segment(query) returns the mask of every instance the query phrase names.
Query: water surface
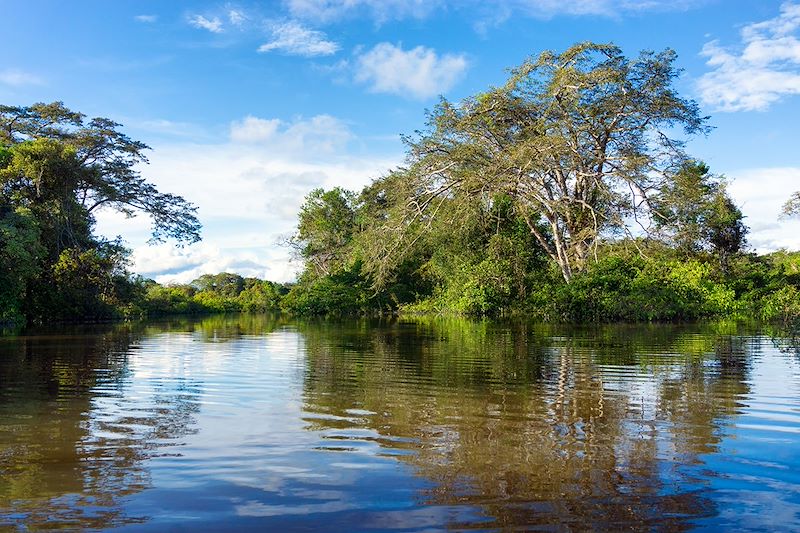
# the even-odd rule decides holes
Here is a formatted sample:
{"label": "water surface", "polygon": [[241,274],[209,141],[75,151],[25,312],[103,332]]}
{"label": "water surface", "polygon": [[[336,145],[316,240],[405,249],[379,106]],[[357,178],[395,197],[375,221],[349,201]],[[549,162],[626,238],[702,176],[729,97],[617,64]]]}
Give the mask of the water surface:
{"label": "water surface", "polygon": [[560,327],[459,320],[296,322],[271,317],[243,316],[30,332],[21,336],[0,338],[0,530],[113,529],[140,531],[256,530],[393,531],[482,530],[800,530],[800,359],[795,342],[767,329],[731,325]]}

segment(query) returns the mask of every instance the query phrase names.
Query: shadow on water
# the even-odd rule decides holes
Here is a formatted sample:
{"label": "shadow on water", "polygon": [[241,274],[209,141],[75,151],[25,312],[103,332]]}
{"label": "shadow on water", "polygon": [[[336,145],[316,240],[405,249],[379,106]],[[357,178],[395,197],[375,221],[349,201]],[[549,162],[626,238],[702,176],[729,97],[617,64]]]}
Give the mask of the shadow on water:
{"label": "shadow on water", "polygon": [[[609,529],[638,528],[685,529],[696,519],[715,515],[715,504],[681,467],[702,462],[702,455],[715,452],[725,421],[737,414],[738,400],[748,393],[747,341],[715,326],[614,326],[571,328],[444,320],[421,320],[372,329],[363,324],[353,329],[313,323],[303,328],[308,356],[304,395],[308,411],[340,418],[314,419],[308,429],[328,431],[331,441],[347,441],[352,413],[362,413],[365,426],[376,432],[386,449],[435,484],[421,496],[424,504],[480,507],[488,520],[478,527],[552,526]],[[465,528],[471,524],[452,522],[450,527]]]}

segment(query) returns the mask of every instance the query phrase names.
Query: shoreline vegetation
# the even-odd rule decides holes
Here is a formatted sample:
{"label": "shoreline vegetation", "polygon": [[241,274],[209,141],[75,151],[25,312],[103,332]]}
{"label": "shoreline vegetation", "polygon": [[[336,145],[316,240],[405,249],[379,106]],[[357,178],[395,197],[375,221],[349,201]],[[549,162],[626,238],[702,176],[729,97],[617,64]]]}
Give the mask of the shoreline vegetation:
{"label": "shoreline vegetation", "polygon": [[[128,215],[143,213],[152,218],[153,241],[197,242],[201,230],[195,207],[179,196],[159,191],[137,171],[149,147],[119,132],[120,124],[102,118],[88,119],[58,103],[0,107],[0,326],[234,312],[285,312],[298,315],[454,314],[472,316],[519,316],[549,322],[680,321],[741,317],[797,325],[800,318],[800,252],[782,250],[761,256],[747,251],[745,219],[726,191],[726,181],[683,150],[687,139],[710,131],[695,102],[680,97],[673,88],[675,52],[668,50],[627,59],[615,45],[580,43],[561,53],[545,52],[512,70],[507,83],[455,103],[443,99],[429,112],[425,128],[406,139],[406,162],[357,192],[340,188],[311,190],[299,213],[297,231],[288,243],[305,266],[296,283],[281,284],[231,273],[207,274],[188,284],[162,285],[129,272],[129,251],[118,240],[107,240],[93,234],[95,209],[110,208]],[[786,217],[800,214],[799,193],[787,190]]]}

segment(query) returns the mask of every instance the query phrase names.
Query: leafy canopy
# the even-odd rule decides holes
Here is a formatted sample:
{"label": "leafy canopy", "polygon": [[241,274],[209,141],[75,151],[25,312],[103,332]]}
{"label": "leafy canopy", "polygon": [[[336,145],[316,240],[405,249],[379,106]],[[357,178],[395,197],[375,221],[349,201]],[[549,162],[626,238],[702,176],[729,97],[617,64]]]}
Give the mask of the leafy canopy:
{"label": "leafy canopy", "polygon": [[67,211],[63,215],[72,222],[82,217],[90,222],[95,211],[102,207],[110,207],[132,217],[136,212],[145,212],[152,219],[152,240],[157,243],[171,238],[183,244],[199,241],[201,225],[196,216],[196,208],[179,196],[161,192],[141,176],[137,166],[148,162],[144,153],[149,147],[141,142],[133,140],[118,130],[120,124],[105,118],[86,119],[84,115],[70,110],[59,101],[48,104],[39,103],[28,106],[0,106],[0,185],[4,195],[21,204],[55,203]]}
{"label": "leafy canopy", "polygon": [[[376,255],[392,262],[416,239],[415,233],[426,229],[444,204],[459,196],[509,195],[538,243],[558,265],[566,281],[582,270],[603,232],[627,232],[632,219],[644,225],[650,214],[649,198],[680,170],[687,159],[681,140],[670,135],[681,129],[689,135],[707,131],[695,102],[679,97],[672,84],[679,72],[674,66],[675,53],[669,49],[659,53],[643,52],[635,59],[626,58],[618,47],[608,44],[580,43],[559,54],[548,51],[514,69],[506,84],[454,104],[444,99],[430,114],[427,129],[408,141],[408,166],[395,172],[391,181],[398,187],[390,196],[399,199],[376,226],[376,233],[386,236]],[[378,261],[372,269],[379,275],[386,270]]]}

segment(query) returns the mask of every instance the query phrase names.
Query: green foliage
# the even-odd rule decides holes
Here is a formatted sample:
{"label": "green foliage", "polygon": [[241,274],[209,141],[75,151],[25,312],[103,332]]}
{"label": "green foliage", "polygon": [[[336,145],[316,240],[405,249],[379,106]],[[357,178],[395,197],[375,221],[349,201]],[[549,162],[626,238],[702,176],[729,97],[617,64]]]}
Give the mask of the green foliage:
{"label": "green foliage", "polygon": [[142,314],[138,302],[144,298],[144,288],[135,282],[127,271],[127,251],[116,241],[108,242],[93,235],[94,215],[98,209],[111,208],[128,215],[143,211],[153,221],[153,241],[173,238],[180,242],[198,241],[200,225],[195,215],[195,208],[181,197],[162,193],[141,177],[137,167],[147,162],[144,151],[149,147],[119,132],[119,124],[104,118],[85,119],[82,114],[71,111],[59,102],[21,107],[0,105],[0,322],[9,321],[97,320]]}
{"label": "green foliage", "polygon": [[187,285],[173,285],[163,286],[154,283],[147,288],[143,307],[144,307],[147,316],[182,315],[197,314],[203,311],[194,301],[195,289]]}
{"label": "green foliage", "polygon": [[761,318],[768,320],[780,320],[783,324],[797,323],[800,319],[800,290],[795,286],[791,285],[787,285],[765,296],[763,300],[763,305],[761,311]]}
{"label": "green foliage", "polygon": [[310,192],[300,210],[297,232],[290,241],[315,275],[327,275],[333,273],[335,269],[342,267],[353,232],[355,223],[354,196],[352,192],[337,187],[328,191],[318,188]]}
{"label": "green foliage", "polygon": [[652,201],[654,209],[654,220],[656,227],[679,254],[690,257],[704,251],[712,253],[717,259],[723,271],[728,269],[730,259],[744,249],[747,229],[743,222],[743,215],[733,202],[727,193],[722,179],[711,175],[707,166],[701,162],[689,161],[677,172],[672,180],[662,187],[660,192]]}
{"label": "green foliage", "polygon": [[314,278],[310,277],[303,278],[286,294],[281,303],[281,308],[288,312],[301,315],[341,315],[356,314],[371,311],[369,288],[368,283],[358,275],[358,267],[349,271],[343,271],[333,275]]}
{"label": "green foliage", "polygon": [[90,249],[68,248],[63,250],[53,264],[43,270],[40,276],[28,282],[25,312],[28,320],[40,323],[49,321],[102,320],[116,318],[136,312],[132,305],[136,297],[136,290],[126,269],[128,251],[116,242],[103,242]]}
{"label": "green foliage", "polygon": [[10,150],[6,147],[0,144],[0,169],[6,168],[12,159],[12,154]]}
{"label": "green foliage", "polygon": [[224,272],[215,275],[209,274],[205,274],[191,282],[191,286],[201,292],[205,291],[214,293],[221,296],[230,297],[237,297],[244,289],[245,280],[237,274]]}
{"label": "green foliage", "polygon": [[776,268],[779,268],[788,275],[794,276],[800,274],[800,251],[792,252],[785,249],[781,249],[768,255],[767,258]]}
{"label": "green foliage", "polygon": [[41,273],[40,257],[45,253],[39,239],[39,231],[36,221],[27,208],[9,209],[0,204],[0,274],[0,324],[17,323],[24,322],[23,308],[27,286]]}
{"label": "green foliage", "polygon": [[221,273],[214,275],[204,275],[187,285],[173,284],[164,286],[149,280],[140,283],[144,290],[138,304],[146,316],[192,315],[241,312],[254,313],[264,313],[278,311],[284,294],[289,291],[284,286],[254,278],[243,278],[237,274]]}
{"label": "green foliage", "polygon": [[462,225],[437,225],[432,228],[428,237],[432,253],[429,260],[420,268],[432,279],[433,292],[429,302],[403,307],[406,312],[420,312],[420,305],[443,312],[473,315],[498,315],[510,309],[526,297],[533,273],[546,264],[543,252],[516,211],[517,207],[509,196],[497,196],[491,203],[474,205],[472,213],[462,218]]}
{"label": "green foliage", "polygon": [[241,291],[237,297],[238,304],[242,312],[257,313],[265,313],[279,310],[282,297],[287,291],[279,285],[269,281],[258,280],[250,278],[245,281],[245,288]]}
{"label": "green foliage", "polygon": [[691,320],[716,316],[725,316],[739,311],[741,307],[733,290],[718,281],[712,265],[695,260],[673,261],[661,261],[608,257],[591,266],[586,272],[576,276],[570,284],[552,281],[539,287],[528,302],[529,312],[541,318],[574,322],[678,320]]}

